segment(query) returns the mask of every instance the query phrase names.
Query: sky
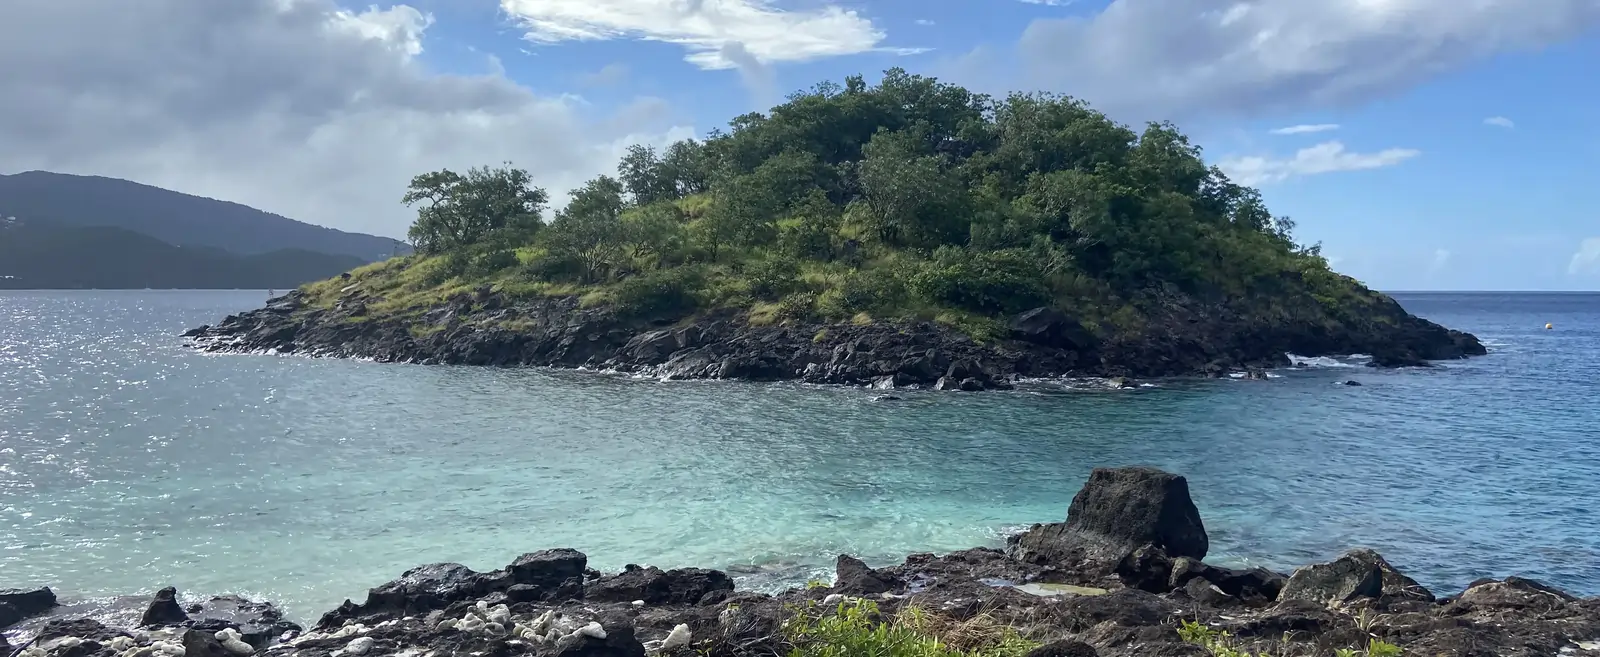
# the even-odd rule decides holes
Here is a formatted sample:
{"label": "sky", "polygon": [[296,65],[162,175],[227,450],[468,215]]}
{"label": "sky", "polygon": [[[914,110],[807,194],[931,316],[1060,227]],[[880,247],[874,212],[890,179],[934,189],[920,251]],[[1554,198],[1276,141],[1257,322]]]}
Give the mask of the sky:
{"label": "sky", "polygon": [[1172,120],[1236,181],[1259,187],[1274,212],[1297,220],[1300,241],[1320,243],[1335,268],[1385,290],[1600,290],[1600,0],[411,0],[406,4],[304,0],[3,0],[0,11],[0,174],[37,170],[112,176],[239,203],[339,229],[402,237],[413,215],[398,202],[410,177],[430,170],[510,163],[529,170],[559,205],[583,181],[613,168],[629,144],[661,145],[699,135],[820,81],[900,67],[989,94],[1045,90],[1077,96],[1123,123]]}

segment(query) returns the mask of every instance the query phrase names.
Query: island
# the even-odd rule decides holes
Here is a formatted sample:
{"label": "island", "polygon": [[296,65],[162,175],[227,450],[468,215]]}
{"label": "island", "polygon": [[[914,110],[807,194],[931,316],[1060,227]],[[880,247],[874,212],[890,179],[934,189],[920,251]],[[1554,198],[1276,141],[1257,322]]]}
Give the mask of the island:
{"label": "island", "polygon": [[1474,581],[1454,595],[1437,595],[1370,549],[1360,549],[1286,573],[1206,563],[1210,540],[1184,477],[1147,467],[1096,468],[1069,505],[1064,522],[1036,525],[997,547],[908,556],[902,564],[873,567],[850,555],[839,555],[833,578],[777,592],[741,591],[727,573],[710,569],[627,565],[619,572],[601,573],[575,548],[554,548],[523,554],[505,567],[484,573],[453,562],[419,566],[322,615],[308,630],[270,604],[226,595],[184,607],[171,587],[120,602],[129,608],[109,615],[130,620],[122,627],[74,616],[48,588],[0,592],[0,629],[8,629],[20,657],[373,657],[528,656],[543,657],[1396,657],[1579,657],[1600,654],[1600,598],[1582,599],[1543,583],[1515,576]]}
{"label": "island", "polygon": [[427,173],[414,178],[402,201],[418,209],[409,236],[416,251],[302,287],[260,309],[186,332],[196,346],[212,351],[263,351],[421,363],[592,368],[676,378],[719,378],[969,390],[1005,388],[1022,378],[1209,376],[1288,365],[1286,356],[1370,354],[1374,366],[1402,367],[1487,353],[1476,337],[1412,316],[1392,299],[1332,270],[1317,246],[1296,243],[1291,218],[1271,214],[1257,190],[1234,183],[1172,124],[1153,123],[1136,132],[1070,97],[1021,93],[998,99],[894,68],[870,87],[860,76],[818,84],[764,113],[744,114],[702,140],[682,140],[661,150],[632,146],[613,176],[602,175],[571,191],[567,206],[546,218],[551,195],[513,165]]}

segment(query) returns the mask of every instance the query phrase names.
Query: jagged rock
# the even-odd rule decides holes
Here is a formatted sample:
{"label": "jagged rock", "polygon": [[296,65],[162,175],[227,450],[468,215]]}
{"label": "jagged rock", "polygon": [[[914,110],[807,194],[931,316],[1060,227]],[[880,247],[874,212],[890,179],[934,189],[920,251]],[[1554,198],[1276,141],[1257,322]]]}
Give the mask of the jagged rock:
{"label": "jagged rock", "polygon": [[400,578],[369,590],[365,604],[356,605],[348,600],[337,609],[324,615],[317,628],[337,627],[349,619],[378,616],[388,617],[421,613],[446,607],[453,603],[472,599],[485,591],[485,577],[461,564],[449,563],[437,563],[414,568],[403,573]]}
{"label": "jagged rock", "polygon": [[48,611],[57,605],[57,600],[52,590],[46,587],[28,590],[18,589],[0,589],[0,604],[8,605],[22,618],[34,616]]}
{"label": "jagged rock", "polygon": [[558,657],[643,657],[646,653],[644,646],[636,637],[635,628],[626,618],[610,618],[599,621],[605,635],[603,639],[581,634],[575,642],[562,646],[558,646],[554,654]]}
{"label": "jagged rock", "polygon": [[176,625],[190,620],[187,615],[176,599],[177,593],[175,587],[167,587],[158,591],[151,602],[142,615],[140,623],[143,626],[157,626]]}
{"label": "jagged rock", "polygon": [[885,576],[872,569],[859,559],[848,555],[841,555],[837,558],[835,581],[833,587],[835,591],[855,595],[875,595],[895,589],[896,585],[892,577]]}
{"label": "jagged rock", "polygon": [[525,554],[514,561],[508,568],[514,582],[520,585],[530,585],[548,588],[559,588],[570,580],[576,579],[581,584],[587,565],[587,557],[583,553],[571,548],[560,548]]}
{"label": "jagged rock", "polygon": [[1171,589],[1183,588],[1191,579],[1203,579],[1226,594],[1252,604],[1263,604],[1276,601],[1287,579],[1282,575],[1260,567],[1240,570],[1213,566],[1188,557],[1180,557],[1172,562],[1168,584]]}
{"label": "jagged rock", "polygon": [[1409,367],[1428,367],[1432,365],[1428,360],[1409,350],[1401,350],[1389,349],[1373,353],[1372,357],[1367,366],[1377,368],[1391,369]]}
{"label": "jagged rock", "polygon": [[1348,603],[1360,598],[1383,598],[1434,601],[1433,594],[1410,578],[1402,574],[1371,549],[1354,549],[1331,562],[1300,567],[1289,577],[1279,596],[1279,600],[1303,600],[1329,605]]}
{"label": "jagged rock", "polygon": [[1095,339],[1082,325],[1057,309],[1046,307],[1041,307],[1021,313],[1012,318],[1009,328],[1011,336],[1016,339],[1040,345],[1068,349],[1088,349],[1093,347]]}
{"label": "jagged rock", "polygon": [[678,569],[663,571],[655,567],[641,567],[629,564],[621,573],[596,581],[586,587],[585,599],[604,602],[630,602],[639,599],[650,605],[677,604],[698,604],[707,594],[717,591],[732,591],[735,585],[726,574],[720,571],[696,568]]}
{"label": "jagged rock", "polygon": [[1502,581],[1491,580],[1475,582],[1453,601],[1453,605],[1498,609],[1548,611],[1577,601],[1573,596],[1533,580],[1516,577],[1509,577]]}
{"label": "jagged rock", "polygon": [[[1208,540],[1196,507],[1190,498],[1185,478],[1152,468],[1132,467],[1128,468],[1096,468],[1070,505],[1066,522],[1035,526],[1012,540],[1008,552],[1017,559],[1030,563],[1063,566],[1091,578],[1125,571],[1152,589],[1166,590],[1155,583],[1165,584],[1167,576],[1161,571],[1160,559],[1179,557],[1203,558],[1208,548]],[[1160,558],[1151,552],[1137,565],[1123,563],[1137,551],[1147,545],[1161,549]]]}

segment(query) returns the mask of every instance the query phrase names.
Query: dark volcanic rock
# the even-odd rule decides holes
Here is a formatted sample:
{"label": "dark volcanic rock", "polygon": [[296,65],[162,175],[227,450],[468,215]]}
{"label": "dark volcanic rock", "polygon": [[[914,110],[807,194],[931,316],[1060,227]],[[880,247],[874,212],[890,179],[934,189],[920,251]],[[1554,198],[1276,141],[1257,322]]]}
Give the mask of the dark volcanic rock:
{"label": "dark volcanic rock", "polygon": [[348,601],[339,608],[324,615],[318,624],[319,628],[337,627],[348,620],[373,617],[391,618],[400,615],[421,613],[446,607],[453,603],[474,599],[488,590],[485,576],[460,564],[439,563],[417,567],[402,574],[401,578],[371,589],[364,604],[356,605]]}
{"label": "dark volcanic rock", "polygon": [[1330,605],[1352,602],[1360,598],[1382,598],[1392,600],[1407,600],[1434,601],[1433,594],[1410,578],[1402,574],[1374,551],[1367,549],[1356,549],[1348,552],[1332,562],[1305,566],[1298,569],[1288,578],[1279,596],[1282,600],[1301,600]]}
{"label": "dark volcanic rock", "polygon": [[1041,645],[1028,652],[1024,657],[1099,657],[1094,647],[1077,640],[1059,640]]}
{"label": "dark volcanic rock", "polygon": [[922,386],[949,390],[1008,389],[1018,377],[1099,376],[1161,377],[1288,366],[1285,351],[1311,356],[1371,352],[1379,365],[1405,365],[1484,353],[1476,338],[1416,318],[1380,295],[1347,323],[1322,317],[1319,305],[1301,319],[1266,319],[1230,310],[1228,300],[1205,301],[1153,292],[1137,301],[1146,310],[1146,331],[1101,338],[1058,310],[1040,307],[1010,318],[1006,339],[980,343],[950,327],[933,322],[904,319],[867,324],[790,322],[752,326],[746,314],[726,309],[695,315],[670,314],[658,317],[620,316],[610,308],[583,308],[576,297],[516,298],[485,288],[456,294],[432,307],[392,316],[374,311],[385,300],[356,281],[334,298],[309,299],[298,290],[257,309],[184,334],[200,349],[229,352],[273,351],[328,357],[361,357],[387,362],[497,366],[536,366],[607,368],[673,378],[797,379],[820,384]]}
{"label": "dark volcanic rock", "polygon": [[587,557],[582,553],[569,547],[524,554],[507,567],[512,580],[516,585],[531,586],[550,591],[560,590],[564,585],[577,586],[581,590],[584,573],[587,567]]}
{"label": "dark volcanic rock", "polygon": [[[50,588],[46,587],[32,590],[12,589],[0,589],[0,605],[9,606],[20,619],[37,615],[48,611],[57,605],[56,597]],[[10,623],[0,622],[0,627],[4,627]]]}
{"label": "dark volcanic rock", "polygon": [[175,625],[188,621],[188,616],[176,600],[177,592],[174,587],[167,587],[158,591],[151,602],[142,615],[140,622],[141,626],[156,626]]}
{"label": "dark volcanic rock", "polygon": [[855,595],[875,595],[895,589],[897,584],[892,577],[886,576],[870,568],[863,561],[848,555],[841,555],[837,558],[835,581],[833,587],[835,591]]}
{"label": "dark volcanic rock", "polygon": [[1189,496],[1186,479],[1152,468],[1096,468],[1069,506],[1067,522],[1036,526],[1013,539],[1008,552],[1024,562],[1062,566],[1083,575],[1085,581],[1117,574],[1141,589],[1162,591],[1169,578],[1171,557],[1203,558],[1208,548],[1208,540],[1197,510]]}
{"label": "dark volcanic rock", "polygon": [[628,565],[622,572],[589,584],[585,595],[586,599],[602,602],[627,602],[641,600],[650,605],[681,604],[697,604],[710,593],[732,591],[734,587],[732,580],[722,571],[692,568],[663,571],[655,567],[643,567]]}
{"label": "dark volcanic rock", "polygon": [[189,615],[198,618],[191,627],[217,632],[225,628],[232,628],[240,633],[240,638],[247,643],[260,649],[267,647],[287,632],[300,632],[303,628],[297,624],[285,619],[281,610],[270,602],[259,602],[232,595],[214,597],[201,605]]}

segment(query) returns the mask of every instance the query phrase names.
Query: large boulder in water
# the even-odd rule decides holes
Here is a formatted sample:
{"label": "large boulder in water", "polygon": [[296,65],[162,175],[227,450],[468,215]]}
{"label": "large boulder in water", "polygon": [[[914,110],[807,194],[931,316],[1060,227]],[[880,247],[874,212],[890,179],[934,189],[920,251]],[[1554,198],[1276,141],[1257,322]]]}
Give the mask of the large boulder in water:
{"label": "large boulder in water", "polygon": [[1096,468],[1071,503],[1066,522],[1038,525],[1012,539],[1008,552],[1023,562],[1062,567],[1090,579],[1113,574],[1137,551],[1148,546],[1144,556],[1159,561],[1179,557],[1203,559],[1209,547],[1207,535],[1183,477],[1145,466],[1120,468]]}
{"label": "large boulder in water", "polygon": [[835,580],[832,588],[837,592],[856,595],[878,595],[896,588],[897,583],[893,577],[882,574],[869,567],[861,560],[848,555],[841,555],[837,558]]}
{"label": "large boulder in water", "polygon": [[151,602],[142,615],[140,625],[148,627],[153,626],[168,626],[182,624],[190,619],[177,600],[177,592],[175,588],[169,586],[158,591]]}
{"label": "large boulder in water", "polygon": [[1288,579],[1279,595],[1279,600],[1300,600],[1334,606],[1352,602],[1362,598],[1401,600],[1434,601],[1434,595],[1415,581],[1401,573],[1374,551],[1367,549],[1354,549],[1331,562],[1304,566],[1296,570]]}

